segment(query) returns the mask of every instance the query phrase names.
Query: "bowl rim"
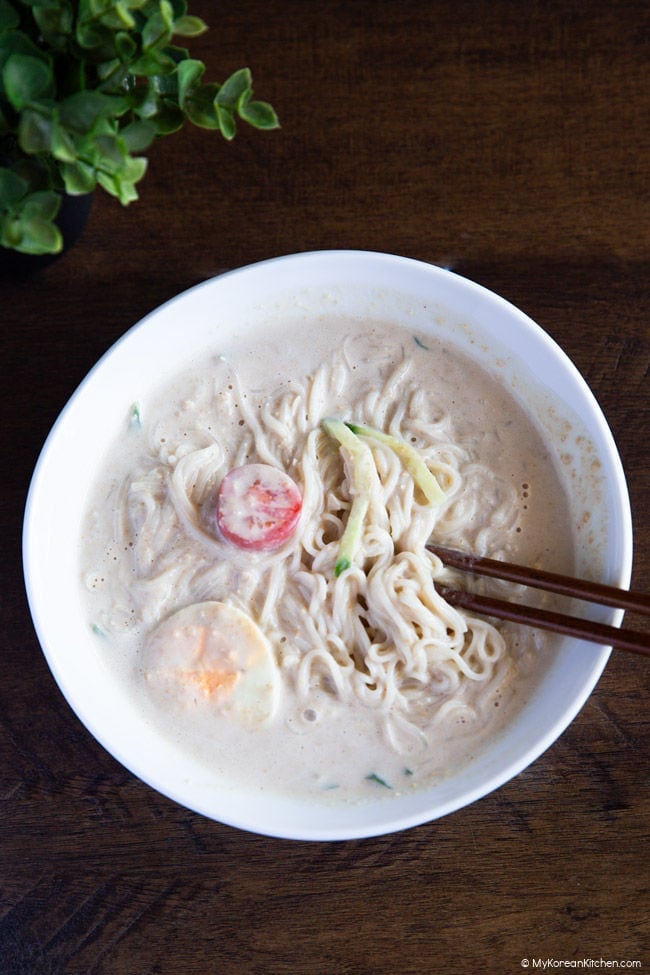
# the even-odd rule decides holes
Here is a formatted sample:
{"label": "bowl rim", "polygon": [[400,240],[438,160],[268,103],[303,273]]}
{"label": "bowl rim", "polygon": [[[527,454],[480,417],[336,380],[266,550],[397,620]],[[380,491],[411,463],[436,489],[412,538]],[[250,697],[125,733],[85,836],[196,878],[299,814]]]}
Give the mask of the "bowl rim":
{"label": "bowl rim", "polygon": [[[370,250],[334,249],[299,252],[270,258],[233,269],[199,283],[170,298],[135,323],[103,353],[72,394],[54,422],[40,452],[30,483],[25,504],[22,545],[24,578],[29,608],[39,642],[59,689],[91,735],[128,770],[147,785],[182,806],[221,823],[269,837],[300,840],[340,840],[362,838],[399,831],[436,820],[469,805],[510,781],[544,753],[572,722],[596,686],[612,650],[606,647],[592,650],[590,672],[579,693],[574,693],[562,716],[537,742],[518,754],[509,763],[466,790],[462,799],[452,795],[427,811],[425,797],[437,790],[421,790],[419,803],[402,803],[392,798],[373,805],[367,816],[328,815],[315,826],[300,803],[286,802],[272,812],[272,822],[260,817],[259,811],[243,813],[238,800],[218,815],[210,804],[189,795],[182,787],[148,777],[146,767],[123,747],[117,746],[104,726],[100,728],[72,685],[52,640],[38,587],[38,562],[44,551],[38,535],[37,513],[46,492],[50,461],[57,448],[57,442],[77,407],[99,375],[134,338],[152,330],[162,318],[199,293],[240,284],[247,277],[292,275],[317,269],[326,277],[344,266],[346,276],[370,266],[379,274],[390,271],[422,276],[430,281],[432,290],[442,279],[471,295],[477,306],[487,303],[521,326],[560,361],[597,427],[613,481],[612,492],[621,529],[614,584],[628,587],[632,571],[632,521],[630,503],[622,463],[612,434],[596,398],[576,366],[555,340],[524,312],[489,289],[445,267],[411,258]],[[613,610],[607,621],[619,626],[624,613]]]}

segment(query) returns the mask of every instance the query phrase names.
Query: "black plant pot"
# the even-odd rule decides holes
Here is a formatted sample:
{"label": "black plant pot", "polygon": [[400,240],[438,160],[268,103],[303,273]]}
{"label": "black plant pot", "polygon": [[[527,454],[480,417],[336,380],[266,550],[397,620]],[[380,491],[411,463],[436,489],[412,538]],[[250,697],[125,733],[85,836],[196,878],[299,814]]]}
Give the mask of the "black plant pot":
{"label": "black plant pot", "polygon": [[59,212],[55,222],[61,231],[63,238],[63,250],[57,254],[33,255],[25,254],[0,246],[0,278],[5,279],[31,275],[53,263],[65,253],[77,242],[85,227],[91,212],[93,193],[80,196],[64,195]]}

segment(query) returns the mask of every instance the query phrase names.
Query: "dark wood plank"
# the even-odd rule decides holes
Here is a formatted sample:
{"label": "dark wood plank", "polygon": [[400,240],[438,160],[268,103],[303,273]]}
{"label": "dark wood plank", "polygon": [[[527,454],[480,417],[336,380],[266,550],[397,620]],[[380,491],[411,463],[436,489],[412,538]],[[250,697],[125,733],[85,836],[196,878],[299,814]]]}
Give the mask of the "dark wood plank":
{"label": "dark wood plank", "polygon": [[650,347],[649,7],[640,0],[565,2],[370,0],[245,0],[216,7],[204,0],[189,5],[213,27],[195,46],[217,81],[243,63],[252,66],[257,94],[273,102],[281,115],[282,131],[265,135],[242,130],[230,146],[206,132],[185,132],[153,147],[140,201],[126,209],[99,195],[80,245],[30,281],[0,281],[3,380],[2,603],[0,706],[0,969],[4,975],[297,975],[377,975],[484,972],[505,975],[521,971],[521,959],[634,961],[650,966],[647,853],[650,821],[648,667],[627,655],[614,656],[594,694],[566,734],[528,770],[496,793],[446,819],[394,836],[334,844],[276,841],[241,833],[185,811],[135,780],[94,742],[69,710],[48,672],[30,623],[20,573],[20,529],[25,493],[41,444],[58,413],[92,364],[132,323],[173,295],[220,271],[271,256],[309,249],[356,247],[399,253],[447,266],[502,294],[532,316],[564,347],[591,386],[610,423],[627,473],[635,523],[634,585],[650,590],[650,464],[647,444]]}

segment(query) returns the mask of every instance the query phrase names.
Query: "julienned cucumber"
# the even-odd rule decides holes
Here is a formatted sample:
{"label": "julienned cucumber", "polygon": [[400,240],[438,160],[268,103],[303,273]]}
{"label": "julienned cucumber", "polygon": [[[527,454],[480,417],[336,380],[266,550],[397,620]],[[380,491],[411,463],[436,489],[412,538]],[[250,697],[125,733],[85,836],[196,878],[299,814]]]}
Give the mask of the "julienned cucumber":
{"label": "julienned cucumber", "polygon": [[363,524],[368,509],[373,482],[376,472],[371,451],[367,445],[361,440],[338,418],[325,418],[322,422],[322,426],[329,435],[338,441],[343,450],[351,486],[352,502],[345,528],[341,539],[334,571],[337,577],[352,565],[362,534]]}
{"label": "julienned cucumber", "polygon": [[363,525],[368,509],[373,483],[378,477],[372,453],[362,437],[373,439],[386,444],[395,452],[430,504],[440,504],[445,496],[436,479],[415,449],[393,436],[363,425],[344,422],[337,418],[324,418],[322,425],[328,435],[337,440],[343,449],[346,471],[351,486],[352,502],[345,529],[341,538],[335,569],[336,578],[351,565],[362,536]]}
{"label": "julienned cucumber", "polygon": [[445,495],[436,478],[414,448],[391,435],[364,425],[346,422],[345,426],[355,434],[373,439],[389,446],[398,456],[416,484],[424,494],[429,504],[439,504],[445,499]]}

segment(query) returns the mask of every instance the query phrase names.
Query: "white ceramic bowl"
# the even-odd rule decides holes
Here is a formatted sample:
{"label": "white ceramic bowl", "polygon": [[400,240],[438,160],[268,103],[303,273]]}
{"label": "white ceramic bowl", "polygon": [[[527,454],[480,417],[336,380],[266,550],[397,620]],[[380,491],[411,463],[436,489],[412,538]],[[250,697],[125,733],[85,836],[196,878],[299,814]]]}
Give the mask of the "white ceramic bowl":
{"label": "white ceramic bowl", "polygon": [[[82,513],[124,406],[162,384],[198,354],[213,349],[225,332],[254,328],[277,316],[328,312],[408,319],[414,328],[435,330],[494,372],[537,417],[548,438],[573,459],[574,504],[590,511],[597,547],[578,552],[578,567],[596,563],[603,581],[627,587],[631,575],[632,535],[628,495],[620,461],[608,426],[590,390],[566,355],[540,327],[505,300],[452,272],[413,260],[371,252],[325,251],[282,257],[224,274],[180,294],[132,328],[102,358],[73,395],[51,431],[37,465],[28,496],[24,530],[24,565],[28,598],[37,634],[55,679],[74,711],[92,734],[119,761],[147,784],[186,807],[219,821],[265,835],[303,840],[337,840],[389,833],[442,817],[486,795],[526,768],[566,729],[594,688],[611,651],[566,639],[536,694],[501,738],[476,761],[437,785],[417,793],[360,805],[316,806],[287,798],[254,795],[226,789],[206,770],[157,735],[143,719],[105,667],[89,631],[82,604],[79,558]],[[593,609],[593,618],[620,625],[621,612]]]}

